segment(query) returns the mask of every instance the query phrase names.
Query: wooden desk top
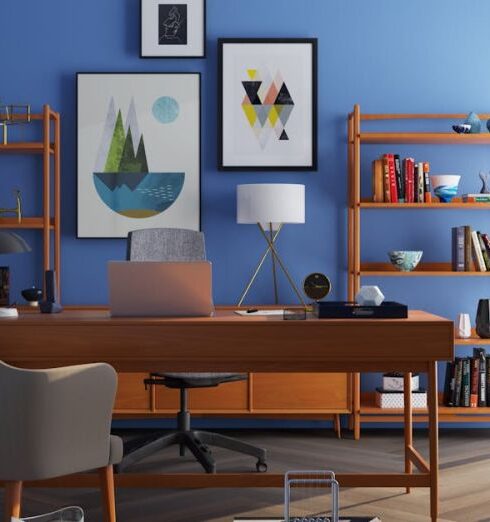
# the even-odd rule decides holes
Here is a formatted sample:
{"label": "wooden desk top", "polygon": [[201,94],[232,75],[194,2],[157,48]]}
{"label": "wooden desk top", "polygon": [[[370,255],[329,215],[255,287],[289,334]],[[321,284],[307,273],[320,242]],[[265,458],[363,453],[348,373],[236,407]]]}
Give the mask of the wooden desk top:
{"label": "wooden desk top", "polygon": [[60,314],[21,313],[20,318],[0,320],[0,359],[19,366],[42,367],[101,361],[109,362],[121,371],[269,371],[376,371],[403,370],[410,362],[412,371],[423,370],[427,362],[453,359],[453,322],[422,311],[410,311],[408,319],[381,320],[377,319],[331,320],[311,318],[298,321],[285,321],[279,316],[239,316],[229,308],[218,308],[215,317],[195,318],[111,318],[105,309],[68,310]]}

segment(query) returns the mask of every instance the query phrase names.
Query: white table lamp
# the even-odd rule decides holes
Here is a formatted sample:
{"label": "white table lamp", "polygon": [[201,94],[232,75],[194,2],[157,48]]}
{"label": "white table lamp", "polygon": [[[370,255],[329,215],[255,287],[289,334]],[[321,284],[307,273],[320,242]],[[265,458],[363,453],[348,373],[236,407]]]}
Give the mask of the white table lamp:
{"label": "white table lamp", "polygon": [[278,292],[276,272],[276,262],[283,271],[289,283],[303,305],[306,304],[278,254],[275,244],[279,234],[284,224],[305,224],[305,186],[298,184],[272,184],[246,184],[237,186],[237,224],[256,224],[267,243],[267,248],[263,254],[252,276],[239,300],[238,305],[242,304],[266,259],[270,252],[272,259],[273,279],[274,287],[275,303],[278,304]]}

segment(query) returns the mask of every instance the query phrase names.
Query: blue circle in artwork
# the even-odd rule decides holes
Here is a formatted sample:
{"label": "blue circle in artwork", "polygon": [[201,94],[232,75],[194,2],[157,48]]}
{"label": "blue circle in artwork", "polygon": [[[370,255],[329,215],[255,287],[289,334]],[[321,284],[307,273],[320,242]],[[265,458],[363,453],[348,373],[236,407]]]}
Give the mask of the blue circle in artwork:
{"label": "blue circle in artwork", "polygon": [[178,102],[173,98],[168,96],[164,96],[157,99],[154,103],[152,109],[153,114],[156,119],[161,123],[166,124],[171,123],[175,121],[179,115],[180,108]]}

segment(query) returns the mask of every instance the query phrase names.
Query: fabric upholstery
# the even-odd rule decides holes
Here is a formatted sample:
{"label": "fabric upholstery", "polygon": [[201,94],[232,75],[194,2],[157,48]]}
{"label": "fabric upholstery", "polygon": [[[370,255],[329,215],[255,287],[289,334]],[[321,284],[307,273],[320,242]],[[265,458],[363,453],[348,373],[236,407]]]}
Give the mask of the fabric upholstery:
{"label": "fabric upholstery", "polygon": [[111,420],[117,384],[117,375],[113,368],[106,364],[92,364],[42,370],[30,370],[15,368],[0,361],[0,418],[2,422],[0,433],[0,480],[21,481],[47,479],[103,467],[120,461],[122,456],[122,441],[110,436]]}
{"label": "fabric upholstery", "polygon": [[[133,231],[128,234],[127,251],[127,260],[134,261],[189,262],[206,260],[204,233],[185,229],[157,228],[155,229],[145,229]],[[162,373],[161,376],[165,378],[165,384],[171,387],[202,387],[215,386],[222,382],[247,379],[246,375],[225,373],[174,373],[170,374]]]}

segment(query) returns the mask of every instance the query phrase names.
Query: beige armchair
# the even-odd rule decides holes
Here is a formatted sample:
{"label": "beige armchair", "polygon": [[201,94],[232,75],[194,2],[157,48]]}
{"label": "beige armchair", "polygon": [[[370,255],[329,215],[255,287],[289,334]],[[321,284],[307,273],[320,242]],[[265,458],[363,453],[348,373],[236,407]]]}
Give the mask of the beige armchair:
{"label": "beige armchair", "polygon": [[29,370],[19,369],[0,362],[0,417],[2,424],[0,431],[0,480],[5,482],[5,520],[20,516],[22,482],[48,479],[93,470],[98,470],[105,511],[105,521],[112,522],[116,521],[113,466],[122,459],[122,442],[120,438],[110,435],[111,419],[117,384],[117,375],[113,368],[106,364],[91,364],[44,370]]}

